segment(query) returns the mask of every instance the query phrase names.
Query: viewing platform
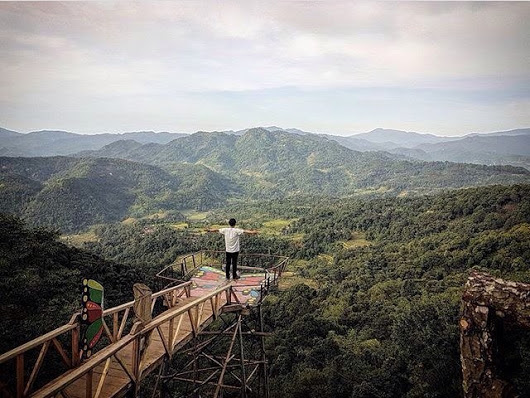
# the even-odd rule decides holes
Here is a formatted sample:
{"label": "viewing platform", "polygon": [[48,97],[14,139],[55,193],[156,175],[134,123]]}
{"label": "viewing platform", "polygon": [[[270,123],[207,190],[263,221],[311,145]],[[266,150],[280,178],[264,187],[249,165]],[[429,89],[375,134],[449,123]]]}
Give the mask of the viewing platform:
{"label": "viewing platform", "polygon": [[[116,397],[131,393],[137,395],[142,381],[157,368],[160,378],[160,366],[174,357],[188,343],[204,333],[231,336],[232,341],[225,359],[211,359],[216,365],[203,370],[211,371],[205,379],[200,379],[195,371],[193,378],[180,377],[176,379],[196,385],[211,385],[211,396],[218,397],[223,390],[240,389],[242,397],[251,392],[250,383],[257,375],[259,367],[266,379],[266,360],[252,361],[243,359],[243,341],[240,341],[241,357],[234,366],[232,351],[237,334],[241,340],[245,333],[263,338],[263,330],[242,332],[241,318],[245,311],[259,306],[271,288],[276,286],[289,261],[287,257],[262,254],[241,254],[239,262],[240,279],[227,281],[222,267],[225,253],[217,251],[201,251],[180,258],[156,275],[164,288],[150,295],[150,321],[142,322],[136,314],[138,302],[132,301],[103,311],[103,337],[96,346],[93,355],[85,360],[81,359],[80,342],[81,322],[80,313],[74,314],[69,323],[12,350],[0,356],[1,381],[1,396],[32,397]],[[235,314],[235,322],[224,322],[223,330],[205,332],[206,327],[226,313]],[[226,384],[226,378],[239,381],[237,386]],[[241,370],[237,377],[232,369],[237,365]]]}

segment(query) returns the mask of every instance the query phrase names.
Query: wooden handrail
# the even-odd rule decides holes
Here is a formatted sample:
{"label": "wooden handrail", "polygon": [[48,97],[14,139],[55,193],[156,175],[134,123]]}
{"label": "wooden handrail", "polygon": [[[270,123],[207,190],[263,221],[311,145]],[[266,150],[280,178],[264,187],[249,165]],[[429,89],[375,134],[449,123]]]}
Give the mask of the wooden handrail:
{"label": "wooden handrail", "polygon": [[[140,355],[140,339],[157,329],[160,334],[160,328],[166,321],[170,323],[170,334],[166,339],[161,335],[166,352],[171,356],[175,349],[176,336],[184,318],[189,316],[192,329],[191,333],[195,336],[200,332],[205,306],[211,306],[213,319],[220,315],[222,306],[239,300],[231,284],[227,284],[209,293],[190,302],[183,302],[181,307],[175,305],[184,294],[189,298],[192,285],[192,281],[184,282],[174,278],[161,275],[171,267],[180,266],[181,270],[186,271],[205,265],[204,256],[224,254],[224,251],[212,251],[206,250],[186,255],[157,273],[157,277],[172,281],[179,284],[151,294],[152,302],[151,311],[153,311],[157,299],[163,297],[169,308],[144,326],[138,321],[129,330],[130,320],[129,315],[134,305],[132,301],[104,310],[103,317],[112,317],[111,329],[104,320],[105,333],[109,336],[109,342],[87,360],[81,364],[78,344],[80,327],[80,313],[75,313],[67,324],[0,355],[0,364],[16,359],[17,385],[17,396],[27,396],[46,397],[56,394],[81,377],[86,375],[88,384],[95,367],[108,360],[127,345],[132,344],[136,354],[133,369],[124,369],[133,383],[139,382],[142,378]],[[69,370],[61,379],[49,384],[32,394],[32,388],[47,354],[48,348],[53,346],[58,351]],[[252,257],[272,258],[279,262],[271,266],[268,260],[258,263],[267,265],[258,267],[247,267],[266,272],[265,279],[260,287],[263,296],[271,286],[275,286],[288,261],[289,257],[266,254],[243,253],[243,256]],[[27,351],[40,347],[40,352],[27,381],[24,372],[24,356]],[[64,350],[58,338],[70,332],[68,339],[72,342],[68,350]],[[95,394],[102,391],[99,385]],[[176,329],[174,324],[179,317]],[[226,293],[226,303],[223,297]]]}
{"label": "wooden handrail", "polygon": [[115,343],[111,344],[93,355],[90,360],[84,363],[63,377],[59,382],[51,384],[32,395],[33,398],[45,398],[54,395],[68,386],[87,373],[101,363],[137,339],[168,321],[182,315],[197,306],[215,296],[231,289],[231,285],[227,285],[214,291],[187,304],[182,307],[169,310],[155,318],[150,322],[141,328],[137,328],[133,327],[133,330],[140,329],[134,333],[132,332]]}
{"label": "wooden handrail", "polygon": [[[80,323],[72,321],[68,324],[64,325],[11,350],[1,355],[0,356],[0,364],[5,362],[38,346],[78,327]],[[124,310],[133,307],[135,301],[131,301],[103,311],[103,316],[107,316]],[[186,282],[179,285],[157,292],[152,295],[153,299],[155,299],[174,290],[177,290],[191,285],[191,282]],[[76,319],[75,315],[72,319]]]}
{"label": "wooden handrail", "polygon": [[62,334],[74,329],[79,325],[75,324],[68,324],[60,327],[39,337],[0,355],[0,364],[12,359],[21,354],[46,342],[46,341],[50,341]]}
{"label": "wooden handrail", "polygon": [[181,315],[185,313],[192,308],[202,303],[219,294],[232,289],[231,285],[226,285],[209,293],[209,294],[201,297],[181,307],[177,307],[174,309],[166,311],[162,314],[155,318],[150,322],[143,327],[138,333],[143,333],[151,330],[159,326],[170,319],[177,316]]}

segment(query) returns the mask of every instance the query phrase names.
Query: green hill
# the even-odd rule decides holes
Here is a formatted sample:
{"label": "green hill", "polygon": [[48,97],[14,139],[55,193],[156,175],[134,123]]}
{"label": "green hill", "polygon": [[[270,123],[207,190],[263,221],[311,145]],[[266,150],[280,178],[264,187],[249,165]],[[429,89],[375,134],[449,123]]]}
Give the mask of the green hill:
{"label": "green hill", "polygon": [[34,224],[58,227],[65,231],[73,231],[98,223],[118,221],[130,216],[143,216],[163,211],[193,208],[200,210],[217,206],[225,202],[227,194],[237,193],[237,187],[225,178],[203,166],[181,164],[171,167],[172,173],[154,166],[116,159],[80,159],[59,157],[47,158],[0,158],[0,209],[17,214]]}
{"label": "green hill", "polygon": [[359,152],[348,149],[334,141],[321,136],[292,134],[281,131],[271,131],[261,128],[254,128],[239,136],[217,132],[211,133],[200,132],[156,147],[152,145],[136,146],[127,151],[128,143],[114,143],[112,147],[83,154],[96,157],[103,155],[141,161],[159,166],[166,169],[177,162],[184,162],[204,165],[239,182],[251,198],[274,198],[297,195],[321,195],[342,196],[361,192],[380,191],[396,194],[414,192],[431,192],[443,189],[500,183],[512,183],[530,181],[530,171],[513,167],[491,167],[443,162],[428,162],[397,160],[379,152]]}

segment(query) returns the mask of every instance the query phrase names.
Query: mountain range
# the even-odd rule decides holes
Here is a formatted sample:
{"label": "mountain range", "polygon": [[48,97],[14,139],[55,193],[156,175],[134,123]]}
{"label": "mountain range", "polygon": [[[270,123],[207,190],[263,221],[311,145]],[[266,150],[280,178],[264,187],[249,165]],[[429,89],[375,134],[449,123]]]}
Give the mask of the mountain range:
{"label": "mountain range", "polygon": [[[238,134],[219,132],[200,132],[175,139],[165,143],[142,143],[130,139],[115,141],[97,150],[86,150],[69,157],[0,157],[0,211],[16,214],[37,225],[50,225],[66,231],[80,230],[94,224],[121,220],[128,217],[139,217],[161,213],[178,216],[180,210],[191,209],[206,210],[235,200],[274,199],[299,196],[324,197],[339,197],[363,194],[407,195],[480,185],[522,183],[530,183],[530,171],[522,167],[477,165],[445,162],[428,162],[401,158],[388,152],[363,152],[350,149],[326,136],[276,129],[254,128]],[[16,136],[16,132],[2,131],[3,135]]]}
{"label": "mountain range", "polygon": [[423,192],[474,185],[480,185],[504,181],[502,175],[509,179],[517,175],[513,181],[520,181],[529,173],[527,169],[505,168],[490,168],[481,166],[439,162],[433,163],[396,159],[393,155],[382,152],[362,152],[349,149],[329,138],[312,134],[306,135],[294,134],[280,130],[270,131],[262,127],[247,130],[242,136],[218,132],[201,132],[177,139],[165,144],[136,144],[129,141],[113,143],[97,151],[83,151],[77,156],[86,157],[108,157],[139,161],[158,166],[170,171],[174,164],[183,162],[203,165],[238,182],[250,197],[263,198],[283,197],[297,194],[342,196],[362,191],[382,190],[395,193],[419,191]]}
{"label": "mountain range", "polygon": [[150,131],[134,132],[115,134],[110,133],[89,135],[87,134],[78,134],[62,131],[44,130],[23,134],[6,129],[0,128],[0,156],[23,156],[27,157],[36,156],[47,156],[70,155],[83,150],[94,150],[119,140],[129,139],[134,140],[140,143],[166,143],[187,134],[162,132],[157,133]]}
{"label": "mountain range", "polygon": [[[373,151],[386,151],[400,158],[408,158],[429,161],[446,161],[493,165],[511,165],[530,169],[530,128],[482,134],[473,133],[460,137],[445,137],[398,130],[377,128],[369,132],[346,136],[313,133],[294,128],[285,128],[270,126],[263,129],[272,132],[285,132],[303,137],[320,136],[335,141],[349,149],[362,152]],[[187,133],[154,132],[150,131],[115,134],[110,133],[90,135],[75,134],[70,132],[45,130],[23,134],[10,130],[0,128],[0,156],[44,156],[73,155],[80,151],[101,149],[107,145],[118,141],[133,140],[140,144],[166,144],[176,139],[188,136]],[[229,135],[242,136],[251,128],[235,131],[231,130],[223,132]]]}

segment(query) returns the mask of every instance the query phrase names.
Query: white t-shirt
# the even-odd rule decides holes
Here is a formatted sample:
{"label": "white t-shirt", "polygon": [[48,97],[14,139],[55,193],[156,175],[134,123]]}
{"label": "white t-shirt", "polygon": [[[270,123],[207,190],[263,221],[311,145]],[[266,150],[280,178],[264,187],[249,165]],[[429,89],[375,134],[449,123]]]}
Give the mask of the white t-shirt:
{"label": "white t-shirt", "polygon": [[245,230],[237,228],[230,227],[228,228],[223,228],[219,229],[219,232],[224,235],[225,239],[226,252],[234,253],[240,251],[239,236],[243,234]]}

